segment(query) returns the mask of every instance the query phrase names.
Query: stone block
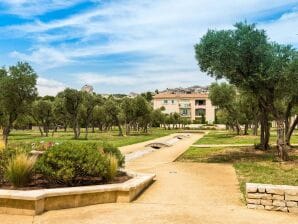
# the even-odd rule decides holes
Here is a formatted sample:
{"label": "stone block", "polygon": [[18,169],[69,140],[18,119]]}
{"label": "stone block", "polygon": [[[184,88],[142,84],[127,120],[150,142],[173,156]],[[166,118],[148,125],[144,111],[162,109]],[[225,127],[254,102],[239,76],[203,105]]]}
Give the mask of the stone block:
{"label": "stone block", "polygon": [[298,207],[298,203],[293,201],[286,201],[286,206],[289,207]]}
{"label": "stone block", "polygon": [[298,215],[298,207],[289,207],[288,209],[290,213],[297,213]]}
{"label": "stone block", "polygon": [[286,194],[285,196],[285,200],[290,201],[294,201],[298,202],[298,195],[296,196]]}
{"label": "stone block", "polygon": [[262,205],[251,204],[247,204],[247,208],[252,209],[264,209],[264,206]]}
{"label": "stone block", "polygon": [[247,203],[250,204],[261,204],[261,199],[255,199],[247,198]]}
{"label": "stone block", "polygon": [[272,195],[271,194],[261,193],[248,193],[247,196],[247,198],[258,199],[268,199],[268,200],[272,199]]}
{"label": "stone block", "polygon": [[269,206],[273,204],[272,200],[267,200],[261,199],[261,204],[267,206]]}
{"label": "stone block", "polygon": [[288,212],[288,208],[283,206],[265,206],[265,209],[271,211],[279,211]]}
{"label": "stone block", "polygon": [[253,184],[251,184],[247,183],[246,186],[246,192],[249,193],[256,193],[258,189],[257,185]]}
{"label": "stone block", "polygon": [[283,188],[282,187],[272,186],[267,186],[266,188],[266,192],[270,194],[284,195],[284,193],[285,193]]}
{"label": "stone block", "polygon": [[272,199],[277,200],[284,200],[285,198],[285,196],[283,195],[279,195],[273,194],[272,197]]}
{"label": "stone block", "polygon": [[285,207],[286,206],[286,202],[281,200],[273,200],[273,205],[276,206],[281,207]]}
{"label": "stone block", "polygon": [[285,194],[293,196],[298,196],[298,187],[296,186],[294,187],[285,189]]}
{"label": "stone block", "polygon": [[265,193],[266,191],[266,186],[264,185],[259,185],[258,188],[258,192],[261,193]]}

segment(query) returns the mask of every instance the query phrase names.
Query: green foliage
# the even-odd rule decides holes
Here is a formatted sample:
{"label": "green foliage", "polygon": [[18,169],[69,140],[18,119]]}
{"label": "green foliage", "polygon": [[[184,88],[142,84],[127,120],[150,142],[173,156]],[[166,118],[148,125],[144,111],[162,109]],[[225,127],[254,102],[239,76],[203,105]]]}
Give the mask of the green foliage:
{"label": "green foliage", "polygon": [[62,92],[58,94],[58,98],[59,97],[63,98],[64,106],[66,112],[70,120],[74,133],[74,138],[77,139],[78,139],[80,135],[80,131],[79,118],[81,108],[83,101],[83,93],[80,91],[73,89],[67,88]]}
{"label": "green foliage", "polygon": [[27,155],[23,153],[19,154],[9,160],[7,165],[5,168],[5,178],[15,187],[23,187],[27,185],[30,181],[30,180],[32,173],[33,168],[36,160],[34,157],[30,157]]}
{"label": "green foliage", "polygon": [[117,174],[118,170],[118,166],[119,162],[116,156],[112,154],[108,154],[107,157],[108,163],[107,172],[105,176],[105,177],[107,180],[111,180],[114,179]]}
{"label": "green foliage", "polygon": [[74,184],[79,181],[77,178],[87,176],[92,177],[96,177],[100,178],[105,176],[107,172],[108,162],[106,156],[99,151],[96,144],[66,143],[62,143],[64,144],[57,145],[47,150],[37,162],[35,167],[36,171],[44,175],[49,181],[57,183],[62,183],[70,185]]}
{"label": "green foliage", "polygon": [[49,100],[40,99],[40,100],[35,101],[32,106],[32,110],[31,115],[36,122],[40,129],[41,134],[43,137],[43,133],[45,133],[47,137],[48,135],[51,124],[52,125],[54,121],[53,104],[53,102]]}
{"label": "green foliage", "polygon": [[117,147],[115,147],[112,145],[105,142],[104,142],[103,146],[103,150],[105,154],[110,155],[111,155],[115,156],[118,162],[118,166],[120,167],[124,167],[123,166],[125,162],[125,157]]}
{"label": "green foliage", "polygon": [[9,69],[1,68],[0,71],[0,121],[0,125],[3,126],[3,137],[6,143],[12,127],[17,118],[21,115],[27,112],[30,105],[37,95],[36,83],[37,75],[28,63],[17,62],[17,65],[9,67]]}

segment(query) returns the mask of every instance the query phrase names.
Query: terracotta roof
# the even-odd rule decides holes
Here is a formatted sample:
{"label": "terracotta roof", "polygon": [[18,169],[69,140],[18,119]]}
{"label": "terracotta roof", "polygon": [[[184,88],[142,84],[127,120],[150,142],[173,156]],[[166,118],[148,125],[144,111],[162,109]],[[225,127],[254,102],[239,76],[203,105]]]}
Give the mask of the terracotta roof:
{"label": "terracotta roof", "polygon": [[208,94],[200,93],[183,94],[176,93],[178,94],[172,93],[159,93],[152,97],[155,99],[177,99],[194,98],[208,98]]}

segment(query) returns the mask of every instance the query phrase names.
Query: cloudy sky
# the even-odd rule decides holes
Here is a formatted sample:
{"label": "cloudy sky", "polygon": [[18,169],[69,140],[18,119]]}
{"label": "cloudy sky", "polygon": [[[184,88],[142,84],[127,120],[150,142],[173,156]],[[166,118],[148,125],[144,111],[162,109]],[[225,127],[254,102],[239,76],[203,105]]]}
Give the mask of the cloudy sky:
{"label": "cloudy sky", "polygon": [[246,21],[256,23],[259,28],[264,28],[271,39],[280,43],[291,44],[298,48],[298,0],[147,0],[92,0],[88,1],[78,0],[0,0],[0,66],[9,66],[21,60],[29,62],[39,75],[38,88],[41,95],[54,95],[66,87],[79,88],[85,84],[92,84],[98,93],[127,93],[132,91],[137,92],[173,87],[197,85],[206,85],[214,80],[200,72],[194,58],[194,45],[208,29],[222,29],[231,28],[236,21]]}

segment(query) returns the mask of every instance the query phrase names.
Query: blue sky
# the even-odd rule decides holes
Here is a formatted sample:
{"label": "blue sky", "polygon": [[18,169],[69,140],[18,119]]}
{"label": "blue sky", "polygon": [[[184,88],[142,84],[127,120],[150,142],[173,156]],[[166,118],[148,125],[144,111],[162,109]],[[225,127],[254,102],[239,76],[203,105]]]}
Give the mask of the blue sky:
{"label": "blue sky", "polygon": [[79,88],[85,84],[92,84],[98,93],[121,93],[138,92],[173,87],[210,84],[213,80],[199,70],[195,60],[193,46],[208,29],[224,29],[231,28],[236,21],[246,21],[257,23],[259,28],[264,28],[271,39],[280,43],[291,44],[298,48],[298,0],[292,0],[185,0],[92,0],[88,1],[78,0],[0,0],[0,65],[10,66],[20,60],[29,62],[39,75],[38,82],[38,89],[41,95],[54,95],[66,87]]}

